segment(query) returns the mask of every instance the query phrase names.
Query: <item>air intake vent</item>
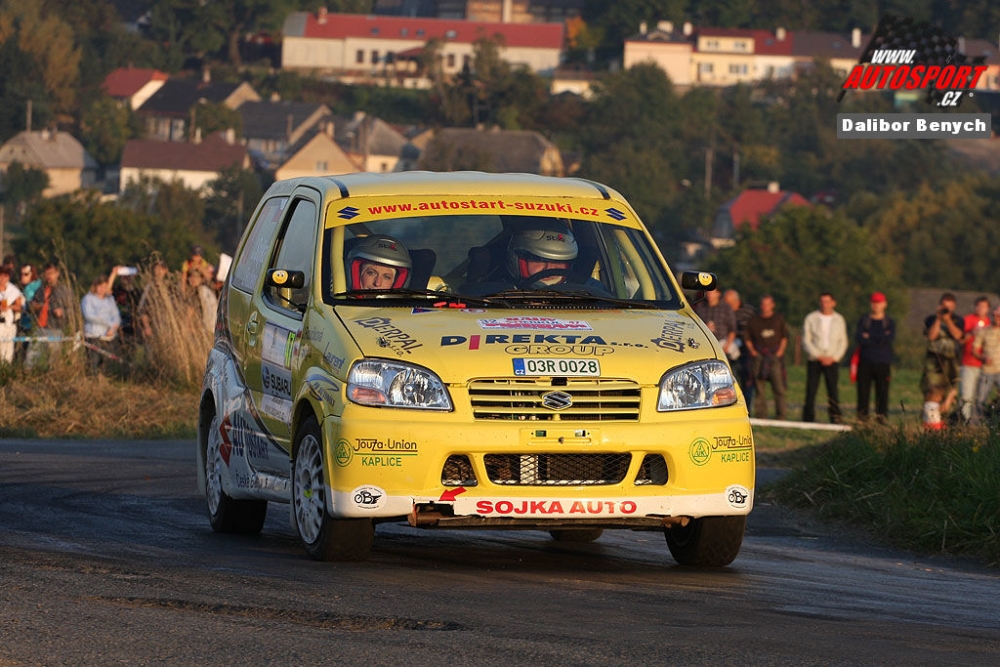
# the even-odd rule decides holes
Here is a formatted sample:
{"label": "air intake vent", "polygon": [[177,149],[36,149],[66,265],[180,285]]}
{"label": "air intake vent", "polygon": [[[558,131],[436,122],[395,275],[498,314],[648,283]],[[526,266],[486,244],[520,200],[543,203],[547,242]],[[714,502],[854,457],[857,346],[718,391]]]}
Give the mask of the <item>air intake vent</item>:
{"label": "air intake vent", "polygon": [[464,455],[450,455],[443,466],[441,479],[442,485],[452,487],[463,486],[468,487],[477,485],[477,480],[472,466],[468,457]]}
{"label": "air intake vent", "polygon": [[635,481],[635,485],[666,485],[668,478],[668,470],[663,456],[659,454],[647,454],[643,460],[638,474]]}
{"label": "air intake vent", "polygon": [[620,483],[624,479],[631,461],[631,454],[489,454],[484,457],[488,476],[491,482],[502,485],[543,486],[609,485]]}

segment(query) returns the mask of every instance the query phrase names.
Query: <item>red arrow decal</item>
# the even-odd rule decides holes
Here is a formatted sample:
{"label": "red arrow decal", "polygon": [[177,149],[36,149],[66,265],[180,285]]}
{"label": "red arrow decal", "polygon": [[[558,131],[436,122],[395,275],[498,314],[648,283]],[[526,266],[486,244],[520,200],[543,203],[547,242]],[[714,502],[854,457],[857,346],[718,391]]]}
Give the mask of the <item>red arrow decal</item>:
{"label": "red arrow decal", "polygon": [[457,488],[446,490],[448,491],[443,492],[439,500],[444,501],[454,502],[457,496],[465,492],[467,490],[463,487],[457,487]]}

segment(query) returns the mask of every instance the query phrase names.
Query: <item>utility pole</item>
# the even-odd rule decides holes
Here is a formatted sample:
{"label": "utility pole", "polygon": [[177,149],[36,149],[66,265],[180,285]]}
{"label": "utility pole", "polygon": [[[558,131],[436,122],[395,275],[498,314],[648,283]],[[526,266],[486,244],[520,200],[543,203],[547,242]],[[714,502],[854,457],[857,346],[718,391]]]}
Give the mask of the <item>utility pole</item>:
{"label": "utility pole", "polygon": [[705,198],[710,200],[711,192],[714,156],[716,133],[716,129],[714,123],[711,129],[709,146],[706,150],[705,169]]}

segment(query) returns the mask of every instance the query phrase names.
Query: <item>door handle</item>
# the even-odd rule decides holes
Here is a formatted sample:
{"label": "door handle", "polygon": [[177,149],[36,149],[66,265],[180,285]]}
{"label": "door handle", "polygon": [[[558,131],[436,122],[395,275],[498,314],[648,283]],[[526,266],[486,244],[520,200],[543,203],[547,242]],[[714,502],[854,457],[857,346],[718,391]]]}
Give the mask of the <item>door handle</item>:
{"label": "door handle", "polygon": [[257,333],[258,325],[257,318],[257,314],[258,313],[254,312],[249,319],[246,325],[246,330],[250,335],[254,335]]}

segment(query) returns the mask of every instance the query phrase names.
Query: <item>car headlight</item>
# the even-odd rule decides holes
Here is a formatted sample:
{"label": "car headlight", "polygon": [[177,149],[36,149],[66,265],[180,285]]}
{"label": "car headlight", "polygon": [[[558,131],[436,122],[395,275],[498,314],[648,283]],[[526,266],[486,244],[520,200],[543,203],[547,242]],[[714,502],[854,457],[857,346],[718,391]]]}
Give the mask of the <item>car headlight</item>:
{"label": "car headlight", "polygon": [[366,406],[408,408],[439,410],[451,410],[452,406],[448,393],[440,379],[429,370],[407,364],[378,359],[360,360],[352,366],[348,376],[347,398],[353,402]]}
{"label": "car headlight", "polygon": [[657,409],[660,412],[724,406],[736,403],[737,397],[733,375],[729,367],[724,362],[712,360],[693,363],[667,372],[660,381],[660,390]]}

